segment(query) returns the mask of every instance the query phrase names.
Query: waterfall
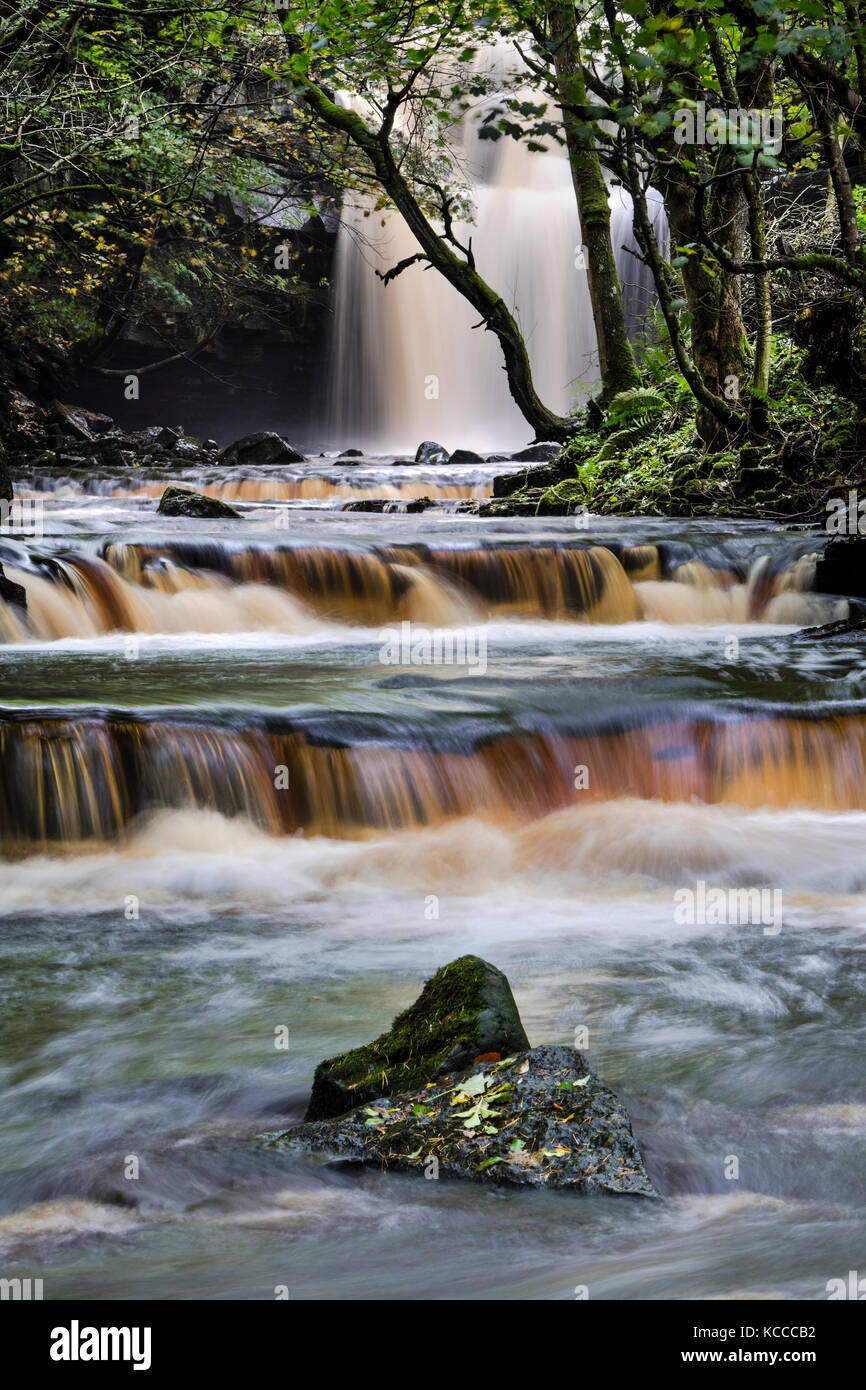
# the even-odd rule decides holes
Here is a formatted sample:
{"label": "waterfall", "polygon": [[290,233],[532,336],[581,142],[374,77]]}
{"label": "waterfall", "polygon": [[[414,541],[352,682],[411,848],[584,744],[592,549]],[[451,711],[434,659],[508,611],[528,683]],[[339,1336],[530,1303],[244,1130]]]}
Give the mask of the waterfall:
{"label": "waterfall", "polygon": [[[497,339],[478,325],[478,314],[434,269],[416,263],[386,286],[375,274],[418,252],[418,245],[399,214],[375,211],[371,200],[345,206],[335,254],[332,339],[326,436],[329,447],[360,447],[370,453],[413,452],[422,439],[436,439],[450,449],[512,450],[530,442],[532,432],[511,397]],[[568,158],[554,146],[540,154],[509,138],[481,142],[475,125],[465,122],[463,165],[471,180],[476,219],[472,226],[458,225],[455,231],[465,246],[470,237],[479,273],[500,293],[518,321],[530,355],[536,387],[544,403],[566,415],[598,380],[597,349],[576,203]],[[620,187],[610,188],[611,229],[630,332],[634,332],[655,300],[650,274],[635,256],[630,199]],[[655,195],[650,206],[661,241],[667,241],[662,201]]]}
{"label": "waterfall", "polygon": [[[575,806],[575,767],[592,767],[592,783],[579,796],[594,803],[624,799],[784,808],[804,805],[828,811],[863,810],[866,775],[866,722],[860,712],[807,719],[756,714],[735,720],[668,711],[663,719],[649,711],[617,726],[569,732],[522,731],[442,746],[421,731],[391,741],[362,733],[352,742],[342,726],[329,738],[326,729],[279,728],[248,718],[244,728],[199,720],[84,714],[0,719],[0,839],[7,854],[49,844],[116,839],[144,816],[160,811],[205,809],[247,819],[274,836],[305,833],[348,839],[370,831],[413,829],[471,816],[504,826],[525,824]],[[284,790],[274,783],[274,768],[286,770]]]}

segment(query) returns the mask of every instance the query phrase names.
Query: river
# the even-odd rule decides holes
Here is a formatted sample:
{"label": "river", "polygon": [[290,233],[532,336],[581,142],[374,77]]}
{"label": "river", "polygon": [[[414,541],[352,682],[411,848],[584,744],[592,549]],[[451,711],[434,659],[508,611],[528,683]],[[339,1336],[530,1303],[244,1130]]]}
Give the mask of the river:
{"label": "river", "polygon": [[[185,479],[238,504],[242,521],[167,520],[154,512],[165,478],[48,476],[27,485],[44,505],[44,537],[0,542],[5,574],[28,589],[28,616],[0,604],[1,1065],[0,1072],[0,1251],[3,1273],[43,1278],[46,1298],[271,1299],[284,1287],[293,1299],[571,1299],[580,1285],[600,1299],[824,1298],[826,1282],[856,1268],[864,1250],[863,929],[866,900],[866,680],[858,638],[803,630],[847,615],[847,603],[810,593],[815,533],[751,522],[595,518],[477,519],[460,502],[489,494],[498,463],[415,470],[383,457],[344,467],[328,458],[248,476],[196,472]],[[318,1060],[379,1034],[440,964],[472,951],[506,971],[532,1043],[580,1044],[626,1104],[661,1202],[590,1198],[337,1171],[316,1157],[274,1153],[255,1138],[301,1115]],[[779,894],[780,920],[682,921],[677,895],[702,885]],[[388,496],[395,504],[430,495],[435,510],[374,515],[343,510],[346,500]]]}

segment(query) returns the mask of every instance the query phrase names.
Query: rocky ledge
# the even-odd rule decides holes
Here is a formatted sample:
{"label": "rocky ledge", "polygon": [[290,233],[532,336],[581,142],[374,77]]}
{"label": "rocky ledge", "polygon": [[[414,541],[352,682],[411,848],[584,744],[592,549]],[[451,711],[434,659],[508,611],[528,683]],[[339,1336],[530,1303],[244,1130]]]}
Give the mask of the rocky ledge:
{"label": "rocky ledge", "polygon": [[330,1155],[335,1161],[439,1177],[462,1178],[501,1185],[561,1188],[577,1193],[658,1196],[647,1173],[624,1106],[577,1049],[557,1046],[529,1047],[506,977],[489,963],[471,955],[450,963],[429,980],[417,1002],[395,1019],[392,1029],[374,1042],[319,1065],[306,1121],[288,1131],[261,1136],[264,1145],[286,1151],[302,1150]]}

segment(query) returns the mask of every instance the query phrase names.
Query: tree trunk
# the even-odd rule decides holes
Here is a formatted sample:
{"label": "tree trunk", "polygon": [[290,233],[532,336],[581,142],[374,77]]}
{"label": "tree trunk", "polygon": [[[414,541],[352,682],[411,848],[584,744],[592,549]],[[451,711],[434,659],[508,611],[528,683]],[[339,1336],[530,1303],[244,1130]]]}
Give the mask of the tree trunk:
{"label": "tree trunk", "polygon": [[[743,321],[739,277],[729,273],[716,263],[709,273],[699,255],[690,255],[681,272],[691,324],[690,330],[692,355],[704,385],[710,394],[734,403],[740,399],[749,375],[746,356],[746,335]],[[669,218],[672,243],[677,246],[698,242],[700,237],[694,210],[694,194],[674,164],[664,178],[664,195]],[[714,200],[707,220],[717,242],[735,259],[739,252],[739,218],[743,197],[739,180],[730,179],[716,186],[722,190]],[[722,447],[727,436],[718,417],[702,409],[698,411],[697,428],[707,447]]]}
{"label": "tree trunk", "polygon": [[561,106],[572,179],[575,191],[583,241],[587,250],[587,277],[598,346],[603,398],[607,400],[619,392],[638,386],[640,379],[626,327],[620,282],[611,239],[608,192],[595,144],[579,130],[581,122],[574,108],[587,105],[587,97],[576,30],[574,4],[568,0],[549,6],[548,17],[553,63]]}

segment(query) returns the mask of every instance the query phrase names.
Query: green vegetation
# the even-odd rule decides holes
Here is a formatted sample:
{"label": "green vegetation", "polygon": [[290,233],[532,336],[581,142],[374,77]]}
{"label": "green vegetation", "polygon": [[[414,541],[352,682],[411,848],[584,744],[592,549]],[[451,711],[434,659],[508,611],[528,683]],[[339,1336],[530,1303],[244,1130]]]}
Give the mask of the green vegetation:
{"label": "green vegetation", "polygon": [[[858,407],[834,393],[821,372],[807,381],[807,353],[782,336],[774,337],[767,404],[773,435],[762,441],[734,442],[718,450],[705,449],[698,433],[694,398],[674,363],[670,346],[665,340],[644,352],[642,363],[644,386],[614,398],[600,424],[591,424],[587,410],[576,417],[577,431],[555,468],[561,480],[542,490],[539,508],[602,513],[735,515],[753,513],[757,505],[765,515],[823,517],[826,496],[862,482],[862,462],[866,433]],[[528,495],[525,489],[514,494],[518,501]]]}

